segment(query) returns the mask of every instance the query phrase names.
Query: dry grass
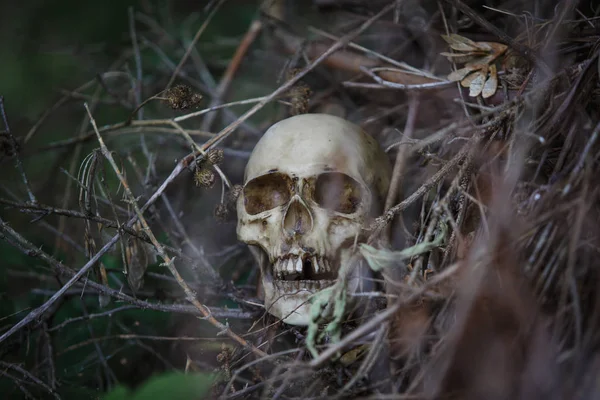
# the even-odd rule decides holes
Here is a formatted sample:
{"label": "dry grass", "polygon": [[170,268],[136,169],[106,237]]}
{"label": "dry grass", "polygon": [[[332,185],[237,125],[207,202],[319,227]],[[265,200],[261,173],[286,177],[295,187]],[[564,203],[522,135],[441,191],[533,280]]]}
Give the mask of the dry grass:
{"label": "dry grass", "polygon": [[[7,181],[2,183],[0,237],[29,256],[40,258],[51,270],[34,272],[26,279],[53,281],[43,303],[0,332],[4,377],[13,380],[25,397],[32,386],[59,398],[54,362],[72,348],[53,350],[51,335],[73,323],[115,316],[102,312],[51,322],[70,292],[97,296],[101,307],[118,300],[139,308],[199,316],[181,320],[172,338],[133,334],[120,325],[119,333],[90,339],[80,346],[134,338],[159,358],[169,354],[163,369],[187,359],[186,370],[219,370],[221,379],[212,387],[215,398],[590,399],[600,396],[597,382],[600,311],[598,260],[600,150],[598,16],[590,1],[510,1],[490,7],[479,1],[403,1],[395,2],[314,1],[313,22],[285,2],[267,2],[240,42],[219,83],[212,78],[195,45],[222,3],[215,3],[189,46],[180,47],[175,63],[161,49],[174,40],[147,14],[131,15],[132,46],[114,66],[92,82],[72,91],[27,132],[12,132],[2,102],[0,106],[5,127],[0,142],[4,163],[16,163],[20,196]],[[379,291],[371,294],[375,313],[347,320],[339,343],[321,343],[316,360],[305,350],[305,329],[286,326],[264,314],[256,291],[257,271],[248,252],[235,243],[233,204],[249,152],[264,129],[281,118],[301,112],[329,112],[359,123],[385,147],[395,167],[385,213],[369,227],[367,243],[390,252],[433,240],[444,223],[449,227],[443,245],[383,270],[378,277]],[[48,120],[66,104],[83,104],[88,108],[75,135],[59,142],[36,141]],[[504,43],[507,51],[486,60],[486,51],[450,61],[440,53],[451,52],[442,35],[457,34],[478,43]],[[61,190],[51,192],[25,173],[37,154],[67,154],[55,179]],[[497,79],[497,90],[472,98],[473,79],[462,86],[446,77],[471,62],[485,79]],[[35,340],[45,353],[42,364],[21,366],[13,345]],[[130,117],[122,121],[98,121],[99,111],[117,102]],[[263,91],[240,102],[236,84],[256,80]],[[143,66],[141,53],[160,53],[170,72]],[[93,351],[103,366],[104,389],[112,387],[111,368],[100,346]],[[136,279],[125,280],[121,272],[106,265],[106,255],[113,253]],[[177,351],[153,351],[150,340],[179,340]],[[53,246],[40,248],[35,238],[53,239]],[[28,225],[14,212],[38,217]],[[161,263],[158,272],[145,269],[158,257]],[[123,68],[123,59],[134,63],[136,73]],[[223,308],[223,298],[237,303],[237,308]],[[224,162],[213,149],[224,149]],[[24,271],[9,271],[16,280]],[[136,31],[144,23],[144,36]]]}

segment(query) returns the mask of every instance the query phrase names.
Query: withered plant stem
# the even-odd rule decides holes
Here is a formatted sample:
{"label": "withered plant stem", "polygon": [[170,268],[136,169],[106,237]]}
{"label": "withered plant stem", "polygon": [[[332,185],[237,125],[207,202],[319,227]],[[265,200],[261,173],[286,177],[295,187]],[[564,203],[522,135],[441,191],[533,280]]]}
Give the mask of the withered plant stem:
{"label": "withered plant stem", "polygon": [[9,363],[4,361],[0,361],[0,367],[7,369],[11,369],[16,371],[20,373],[25,377],[41,387],[48,392],[55,398],[60,400],[61,398],[58,393],[56,393],[54,389],[49,386],[44,382],[34,375],[29,372],[18,365]]}
{"label": "withered plant stem", "polygon": [[[97,252],[83,267],[72,276],[70,280],[63,285],[55,294],[42,305],[29,313],[28,315],[0,336],[0,344],[22,328],[35,320],[45,313],[54,303],[60,299],[67,290],[83,277],[118,240],[121,235],[115,235],[112,239],[107,242],[104,247]],[[13,230],[0,218],[0,230],[3,234],[8,234],[22,245],[26,244],[20,235]],[[31,247],[26,254],[35,254],[35,251]],[[51,257],[44,255],[46,259]]]}
{"label": "withered plant stem", "polygon": [[[225,334],[245,348],[251,351],[256,355],[260,357],[266,356],[266,353],[251,344],[241,337],[236,334],[227,326],[223,324],[214,317],[206,306],[199,302],[194,291],[189,286],[177,270],[174,264],[174,259],[169,256],[162,245],[156,238],[143,215],[142,211],[126,180],[120,170],[111,153],[106,146],[97,128],[95,120],[85,103],[85,107],[99,142],[102,153],[109,162],[122,185],[128,198],[134,209],[138,220],[142,225],[144,232],[149,238],[158,253],[163,260],[165,265],[169,270],[185,293],[187,301],[194,305],[207,321],[220,330],[220,332]],[[118,238],[121,234],[117,234],[113,239]],[[132,220],[136,220],[135,216]]]}
{"label": "withered plant stem", "polygon": [[[206,156],[206,152],[199,146],[197,144],[191,137],[178,123],[174,121],[170,121],[170,123],[173,127],[179,131],[186,140],[192,147],[194,151],[198,153],[204,157]],[[218,165],[211,165],[217,172],[221,178],[223,182],[228,188],[232,187],[230,180],[226,176]]]}
{"label": "withered plant stem", "polygon": [[375,220],[369,229],[372,233],[368,240],[368,244],[372,244],[374,240],[378,238],[383,229],[394,219],[395,215],[408,207],[418,199],[424,195],[438,183],[453,169],[461,162],[468,153],[472,146],[476,144],[479,141],[475,140],[463,146],[463,148],[437,172],[432,176],[407,198],[398,204],[389,209],[380,217]]}
{"label": "withered plant stem", "polygon": [[[352,42],[348,42],[348,47],[358,50],[367,54],[375,57],[381,60],[397,67],[401,69],[409,71],[419,75],[422,75],[434,79],[439,80],[441,79],[432,74],[426,71],[420,70],[404,62],[401,62],[359,45]],[[309,26],[308,30],[318,34],[326,37],[332,40],[339,40],[339,37],[328,33],[315,27]]]}
{"label": "withered plant stem", "polygon": [[[180,133],[179,129],[157,128],[162,125],[172,125],[172,122],[179,122],[202,115],[217,110],[237,105],[243,105],[257,103],[262,101],[269,96],[262,96],[255,98],[247,99],[226,103],[197,111],[169,119],[130,120],[98,128],[101,133],[126,133],[130,131],[145,129],[149,131],[161,132],[170,134],[175,133]],[[95,137],[95,132],[91,129],[82,136],[55,142],[42,147],[40,149],[45,150],[67,146],[86,141]],[[209,132],[191,129],[185,129],[189,135],[210,138],[215,135]],[[160,99],[159,97],[153,96],[144,101],[141,105],[142,106],[153,100]]]}
{"label": "withered plant stem", "polygon": [[[398,89],[406,91],[415,91],[436,90],[455,86],[455,82],[444,80],[440,80],[428,83],[412,84],[402,84],[385,80],[376,74],[377,71],[389,71],[392,69],[386,68],[385,69],[379,68],[373,68],[371,69],[361,66],[360,69],[362,71],[374,80],[380,85],[386,88],[394,89]],[[355,86],[356,87],[365,87],[364,84],[349,82],[345,82],[345,85],[349,87]]]}
{"label": "withered plant stem", "polygon": [[[84,275],[77,284],[77,286],[88,287],[119,300],[124,301],[142,309],[149,309],[163,312],[198,315],[201,315],[194,306],[181,304],[163,304],[153,303],[132,297],[120,290],[116,290],[88,279]],[[21,250],[26,255],[39,258],[54,268],[57,273],[71,277],[76,276],[76,271],[66,266],[40,249],[32,243],[27,240],[0,219],[0,238],[6,239]],[[23,326],[31,322],[44,312],[29,317],[27,322]],[[99,252],[103,254],[110,249],[111,246],[105,246]],[[87,268],[88,263],[82,268]],[[8,234],[10,238],[3,235]],[[215,315],[221,314],[217,311]]]}
{"label": "withered plant stem", "polygon": [[[109,219],[93,214],[86,214],[82,212],[68,209],[62,209],[41,204],[31,205],[0,198],[0,204],[19,209],[20,212],[35,214],[41,214],[31,222],[35,222],[41,218],[52,214],[81,219],[85,219],[100,223],[106,227],[108,227],[122,230],[133,237],[148,243],[151,243],[148,238],[130,227]],[[194,260],[176,248],[162,244],[168,251],[192,265],[195,264]],[[203,274],[210,279],[218,279],[213,269],[207,267],[202,270]]]}
{"label": "withered plant stem", "polygon": [[362,33],[376,21],[395,7],[395,3],[389,4],[376,14],[363,23],[359,28],[350,33],[345,35],[326,51],[314,60],[307,66],[301,70],[285,83],[260,102],[238,118],[237,120],[222,130],[214,137],[208,141],[203,146],[204,151],[215,145],[224,139],[236,129],[240,125],[262,108],[269,102],[273,100],[278,96],[286,92],[323,61],[332,54],[343,47],[355,37]]}
{"label": "withered plant stem", "polygon": [[31,189],[30,184],[24,170],[20,155],[20,150],[17,141],[12,133],[8,122],[8,118],[6,114],[4,103],[4,97],[0,95],[0,115],[2,119],[3,123],[5,127],[5,134],[8,136],[16,162],[16,166],[21,176],[25,188],[29,197],[29,199],[33,204],[37,203],[36,197]]}
{"label": "withered plant stem", "polygon": [[[215,93],[210,102],[209,109],[219,105],[229,89],[246,53],[262,29],[263,25],[261,19],[255,19],[250,25],[250,26],[237,48],[220,81],[215,90]],[[206,131],[210,131],[213,123],[218,113],[211,113],[206,116],[202,122],[201,129]]]}
{"label": "withered plant stem", "polygon": [[[406,159],[410,152],[407,146],[399,146],[394,165],[390,185],[384,207],[386,211],[392,207],[398,195],[406,163]],[[419,103],[418,97],[412,95],[409,100],[409,107],[408,114],[404,129],[402,133],[402,141],[411,141],[415,127],[415,123],[418,111]]]}
{"label": "withered plant stem", "polygon": [[213,8],[210,12],[190,43],[184,55],[179,62],[174,71],[165,89],[166,91],[171,87],[179,73],[183,65],[187,60],[190,55],[194,49],[199,39],[215,15],[222,5],[226,0],[220,0]]}

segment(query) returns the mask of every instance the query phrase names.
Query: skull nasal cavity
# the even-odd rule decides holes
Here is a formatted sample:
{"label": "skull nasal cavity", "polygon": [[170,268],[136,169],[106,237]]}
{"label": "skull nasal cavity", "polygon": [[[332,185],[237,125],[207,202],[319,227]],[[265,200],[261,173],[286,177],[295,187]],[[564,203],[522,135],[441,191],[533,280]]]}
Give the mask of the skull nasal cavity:
{"label": "skull nasal cavity", "polygon": [[312,229],[312,219],[309,211],[307,207],[299,201],[295,199],[290,205],[287,210],[283,223],[284,231],[289,235],[300,234],[304,234]]}

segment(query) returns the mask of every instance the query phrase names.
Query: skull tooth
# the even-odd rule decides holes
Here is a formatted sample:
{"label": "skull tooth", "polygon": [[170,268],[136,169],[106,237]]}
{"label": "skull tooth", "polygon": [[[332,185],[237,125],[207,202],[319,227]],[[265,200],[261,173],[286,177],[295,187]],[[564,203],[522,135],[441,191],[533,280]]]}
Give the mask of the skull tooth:
{"label": "skull tooth", "polygon": [[314,273],[317,274],[320,272],[320,265],[317,260],[317,257],[315,256],[314,255],[312,259],[313,269]]}
{"label": "skull tooth", "polygon": [[323,272],[329,272],[329,264],[325,258],[323,257],[322,256],[321,261]]}
{"label": "skull tooth", "polygon": [[287,273],[286,269],[287,265],[287,260],[283,259],[281,259],[279,263],[279,269],[282,276],[283,276]]}
{"label": "skull tooth", "polygon": [[302,274],[303,268],[303,263],[301,258],[299,257],[297,257],[295,263],[295,269],[296,273]]}
{"label": "skull tooth", "polygon": [[274,269],[276,273],[277,278],[281,279],[283,277],[284,269],[283,271],[284,265],[284,260],[280,259],[279,258],[276,262]]}
{"label": "skull tooth", "polygon": [[287,266],[286,268],[287,274],[293,274],[295,271],[293,258],[292,260],[291,258],[287,260]]}

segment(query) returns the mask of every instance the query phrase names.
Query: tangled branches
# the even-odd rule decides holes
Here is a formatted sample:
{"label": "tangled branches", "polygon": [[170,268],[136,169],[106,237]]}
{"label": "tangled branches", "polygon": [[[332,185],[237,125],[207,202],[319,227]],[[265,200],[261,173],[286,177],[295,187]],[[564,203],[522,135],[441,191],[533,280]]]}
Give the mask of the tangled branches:
{"label": "tangled branches", "polygon": [[[433,398],[490,399],[594,398],[598,364],[600,309],[598,255],[600,120],[596,9],[586,2],[564,1],[545,10],[541,2],[489,6],[481,2],[404,0],[396,2],[313,2],[317,11],[309,21],[301,6],[264,2],[224,64],[201,39],[230,4],[212,1],[194,36],[185,40],[160,25],[161,17],[147,10],[129,13],[130,43],[110,69],[68,92],[24,132],[17,110],[7,111],[12,99],[0,97],[0,160],[3,164],[0,201],[0,240],[3,257],[0,341],[0,378],[2,393],[29,398],[66,398],[140,383],[159,371],[181,371],[205,379],[214,398]],[[310,353],[306,347],[306,329],[288,326],[264,313],[257,270],[247,249],[236,241],[234,211],[246,159],[263,130],[286,115],[325,111],[357,122],[385,147],[395,168],[383,215],[375,219],[355,246],[356,254],[376,270],[376,291],[359,294],[368,299],[367,312],[355,314],[342,323],[338,342],[324,340]],[[56,119],[69,122],[72,131],[55,134]]]}

